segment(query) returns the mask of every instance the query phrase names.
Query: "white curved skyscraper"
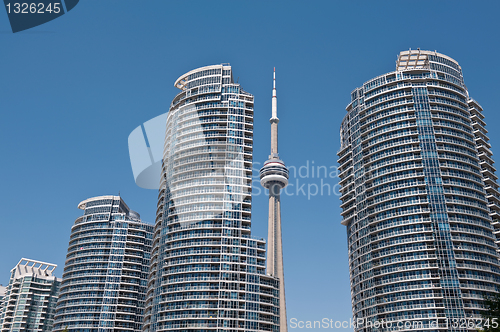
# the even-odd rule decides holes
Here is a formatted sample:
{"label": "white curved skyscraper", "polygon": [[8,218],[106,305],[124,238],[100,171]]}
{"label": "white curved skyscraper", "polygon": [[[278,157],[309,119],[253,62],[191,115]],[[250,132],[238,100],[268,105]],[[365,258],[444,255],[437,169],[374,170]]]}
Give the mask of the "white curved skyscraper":
{"label": "white curved skyscraper", "polygon": [[251,196],[253,141],[253,96],[242,89],[233,79],[231,66],[224,64],[204,67],[193,70],[179,77],[174,85],[182,91],[173,99],[167,118],[163,160],[146,304],[144,331],[279,331],[279,279],[265,274],[265,240],[251,237]]}
{"label": "white curved skyscraper", "polygon": [[341,148],[338,154],[340,177],[343,224],[347,227],[353,316],[364,324],[357,325],[356,331],[374,331],[373,323],[386,322],[376,331],[388,331],[395,328],[408,331],[467,331],[466,327],[479,322],[484,311],[484,297],[500,291],[500,272],[494,228],[498,232],[498,203],[500,199],[480,105],[470,98],[458,63],[448,56],[432,51],[411,50],[399,53],[396,70],[372,79],[353,91],[341,128]]}
{"label": "white curved skyscraper", "polygon": [[138,213],[130,209],[120,196],[107,195],[86,199],[78,204],[78,208],[83,210],[83,215],[76,219],[72,227],[57,307],[53,331],[95,332],[118,331],[142,331],[147,276],[151,247],[153,226],[142,222]]}

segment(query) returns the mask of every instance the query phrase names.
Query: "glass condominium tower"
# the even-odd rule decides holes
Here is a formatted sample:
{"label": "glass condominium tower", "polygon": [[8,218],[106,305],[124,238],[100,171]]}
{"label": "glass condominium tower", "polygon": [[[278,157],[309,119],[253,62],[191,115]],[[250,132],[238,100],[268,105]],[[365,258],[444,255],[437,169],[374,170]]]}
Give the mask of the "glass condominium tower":
{"label": "glass condominium tower", "polygon": [[354,90],[340,129],[341,147],[339,152],[342,222],[347,228],[352,304],[354,319],[363,322],[356,327],[355,331],[375,331],[371,324],[385,322],[377,331],[395,329],[414,331],[467,331],[462,322],[480,317],[484,308],[484,297],[499,290],[500,274],[495,234],[498,226],[498,202],[500,197],[480,105],[470,98],[458,63],[446,55],[417,49],[401,52],[398,57],[396,70],[370,80]]}
{"label": "glass condominium tower", "polygon": [[147,296],[144,331],[279,331],[279,279],[265,274],[265,240],[251,237],[251,202],[254,97],[234,82],[231,67],[226,64],[198,68],[183,75],[174,83],[181,91],[173,100],[167,117],[163,159]]}
{"label": "glass condominium tower", "polygon": [[[29,259],[22,258],[16,266],[11,271],[11,275],[9,283],[5,289],[5,293],[0,294],[0,332],[6,332],[35,331],[52,331],[55,309],[61,280],[53,275],[57,265]],[[1,299],[4,294],[3,305]]]}
{"label": "glass condominium tower", "polygon": [[108,195],[96,197],[85,200],[78,204],[78,208],[83,210],[83,216],[76,219],[71,232],[53,331],[67,331],[90,332],[123,331],[141,331],[143,319],[147,277],[151,247],[153,226],[142,222],[138,213],[129,209],[121,197]]}

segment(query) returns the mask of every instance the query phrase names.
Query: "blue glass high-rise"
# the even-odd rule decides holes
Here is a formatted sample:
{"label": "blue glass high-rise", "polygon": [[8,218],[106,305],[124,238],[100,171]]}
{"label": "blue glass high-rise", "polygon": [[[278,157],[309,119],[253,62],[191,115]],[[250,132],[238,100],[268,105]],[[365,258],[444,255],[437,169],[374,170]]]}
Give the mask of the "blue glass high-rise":
{"label": "blue glass high-rise", "polygon": [[411,50],[400,52],[396,70],[372,79],[353,91],[341,128],[341,148],[339,152],[340,176],[343,224],[347,227],[353,315],[362,322],[355,331],[372,331],[375,323],[386,322],[378,331],[390,330],[389,324],[403,324],[403,330],[416,331],[465,331],[468,324],[478,323],[484,310],[484,297],[499,291],[500,273],[495,235],[498,231],[498,204],[500,197],[480,105],[470,98],[458,63],[448,56],[431,51]]}
{"label": "blue glass high-rise", "polygon": [[142,222],[138,213],[130,209],[121,197],[108,195],[90,198],[81,202],[78,207],[84,211],[83,216],[77,218],[72,228],[57,307],[53,331],[67,331],[90,332],[123,331],[142,331],[147,278],[151,248],[153,226]]}
{"label": "blue glass high-rise", "polygon": [[57,266],[53,264],[22,258],[16,266],[11,271],[11,275],[9,283],[6,287],[0,287],[0,332],[36,331],[45,332],[52,331],[54,319],[54,314],[60,286],[61,280],[54,275],[54,271]]}

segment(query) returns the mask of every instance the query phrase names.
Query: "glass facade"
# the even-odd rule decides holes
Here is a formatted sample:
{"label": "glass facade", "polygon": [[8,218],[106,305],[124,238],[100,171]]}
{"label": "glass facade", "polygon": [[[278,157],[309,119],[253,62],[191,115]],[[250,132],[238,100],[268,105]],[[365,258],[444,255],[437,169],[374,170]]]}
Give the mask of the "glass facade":
{"label": "glass facade", "polygon": [[148,286],[144,331],[229,331],[246,330],[277,331],[279,327],[279,280],[265,274],[265,240],[251,237],[251,198],[253,123],[253,97],[233,81],[231,66],[227,65],[213,65],[193,70],[180,77],[175,84],[181,91],[173,100],[167,117],[164,151]]}
{"label": "glass facade", "polygon": [[36,331],[52,331],[55,308],[59,290],[60,280],[53,275],[56,265],[23,258],[11,272],[11,277],[8,285],[5,289],[5,294],[3,300],[3,304],[0,308],[0,331],[5,332]]}
{"label": "glass facade", "polygon": [[142,222],[138,213],[130,210],[120,196],[102,196],[88,199],[77,205],[85,214],[77,219],[72,227],[55,320],[54,331],[63,331],[66,327],[69,331],[88,332],[125,331],[141,331],[142,327],[148,268],[150,259],[153,226]]}
{"label": "glass facade", "polygon": [[3,322],[4,311],[3,306],[4,308],[4,303],[3,303],[5,295],[6,287],[0,285],[0,327],[2,326]]}
{"label": "glass facade", "polygon": [[[347,228],[352,301],[354,319],[364,323],[357,325],[356,331],[375,331],[371,324],[385,322],[377,331],[403,330],[414,331],[467,331],[462,322],[466,320],[478,323],[484,308],[484,297],[500,289],[500,272],[495,234],[498,226],[499,194],[481,108],[469,95],[463,80],[461,68],[455,60],[436,52],[412,50],[399,53],[396,71],[374,78],[352,92],[351,100],[341,127],[341,148],[339,152],[342,222]],[[397,322],[405,322],[404,328],[397,327]]]}

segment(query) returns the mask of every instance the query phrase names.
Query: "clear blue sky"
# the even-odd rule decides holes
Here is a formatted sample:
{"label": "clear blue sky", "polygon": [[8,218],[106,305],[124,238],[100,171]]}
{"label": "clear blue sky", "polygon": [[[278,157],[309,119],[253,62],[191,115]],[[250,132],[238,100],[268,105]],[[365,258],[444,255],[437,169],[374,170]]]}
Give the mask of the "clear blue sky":
{"label": "clear blue sky", "polygon": [[[175,79],[187,71],[201,66],[230,62],[242,88],[255,95],[254,161],[265,161],[269,152],[272,69],[276,66],[280,129],[280,155],[289,166],[336,166],[336,152],[339,147],[339,127],[352,90],[371,78],[393,70],[399,51],[419,48],[441,52],[455,59],[461,64],[470,94],[484,107],[494,154],[500,149],[498,102],[500,1],[430,1],[411,2],[391,1],[183,1],[84,0],[67,15],[28,31],[12,34],[5,11],[0,9],[0,176],[0,283],[7,284],[10,270],[23,257],[56,263],[58,276],[62,275],[71,225],[81,213],[76,204],[88,197],[120,193],[130,207],[140,213],[145,221],[154,223],[157,192],[139,188],[134,183],[128,155],[127,138],[131,131],[142,123],[166,111],[177,90],[173,85]],[[306,321],[326,318],[343,321],[352,317],[345,227],[340,224],[339,198],[332,194],[308,198],[290,188],[293,196],[282,196],[282,211],[288,317]],[[261,195],[254,198],[252,235],[267,237],[267,199]],[[299,179],[303,185],[319,185],[321,179]],[[326,178],[324,182],[334,186],[338,179]]]}

